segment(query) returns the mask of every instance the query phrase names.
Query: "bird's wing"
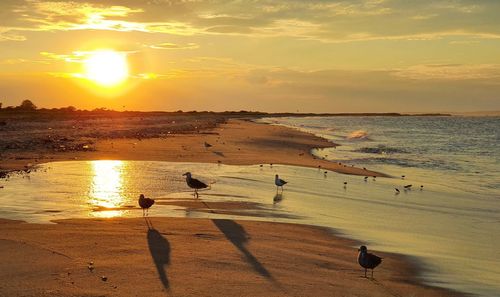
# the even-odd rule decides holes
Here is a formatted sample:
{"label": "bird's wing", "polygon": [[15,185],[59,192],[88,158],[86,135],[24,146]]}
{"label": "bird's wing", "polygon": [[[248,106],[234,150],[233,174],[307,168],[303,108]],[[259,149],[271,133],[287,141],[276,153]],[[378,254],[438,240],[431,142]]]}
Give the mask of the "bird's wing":
{"label": "bird's wing", "polygon": [[196,179],[191,179],[191,182],[194,187],[199,188],[206,188],[207,186],[206,184]]}

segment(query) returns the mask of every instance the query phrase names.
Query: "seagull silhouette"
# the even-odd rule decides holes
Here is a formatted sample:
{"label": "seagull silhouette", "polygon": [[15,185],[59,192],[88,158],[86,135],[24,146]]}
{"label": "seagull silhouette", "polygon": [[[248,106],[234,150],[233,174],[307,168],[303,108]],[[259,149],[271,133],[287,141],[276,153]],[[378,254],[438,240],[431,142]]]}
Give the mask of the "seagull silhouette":
{"label": "seagull silhouette", "polygon": [[283,186],[288,183],[282,179],[280,179],[278,174],[276,174],[275,177],[275,184],[277,187],[277,192],[280,186],[283,192]]}
{"label": "seagull silhouette", "polygon": [[367,269],[371,269],[372,275],[371,277],[373,278],[373,269],[377,267],[382,261],[382,258],[375,255],[371,253],[368,253],[367,248],[366,246],[362,246],[359,248],[358,261],[359,265],[364,268],[365,272],[365,277],[367,277]]}
{"label": "seagull silhouette", "polygon": [[192,178],[191,174],[190,172],[186,172],[183,176],[186,176],[186,182],[189,187],[194,189],[195,190],[194,194],[198,199],[198,191],[199,189],[203,189],[208,187],[207,184],[204,183],[197,179]]}
{"label": "seagull silhouette", "polygon": [[140,194],[138,201],[140,207],[142,208],[143,212],[143,216],[147,216],[148,214],[148,210],[155,202],[155,200],[150,198],[147,198],[143,195],[145,194]]}

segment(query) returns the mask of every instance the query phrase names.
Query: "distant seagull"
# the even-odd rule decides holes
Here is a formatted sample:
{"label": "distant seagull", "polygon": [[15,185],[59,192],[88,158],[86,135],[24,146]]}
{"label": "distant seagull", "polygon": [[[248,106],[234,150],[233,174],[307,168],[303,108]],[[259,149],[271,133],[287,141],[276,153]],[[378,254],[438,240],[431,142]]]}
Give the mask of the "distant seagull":
{"label": "distant seagull", "polygon": [[367,247],[362,245],[359,249],[358,260],[359,265],[365,269],[365,277],[367,277],[366,272],[367,274],[367,269],[371,269],[372,275],[371,277],[373,278],[373,269],[377,267],[382,261],[382,258],[375,255],[367,252]]}
{"label": "distant seagull", "polygon": [[364,166],[363,169],[363,170],[367,170]]}
{"label": "distant seagull", "polygon": [[400,194],[400,190],[397,188],[395,188],[396,194],[395,192],[396,196],[398,194]]}
{"label": "distant seagull", "polygon": [[343,187],[345,190],[347,187],[347,182],[342,183],[344,184]]}
{"label": "distant seagull", "polygon": [[368,177],[369,176],[365,176],[364,179],[365,183],[367,181]]}
{"label": "distant seagull", "polygon": [[270,167],[272,168],[273,164],[274,163],[270,163]]}
{"label": "distant seagull", "polygon": [[148,210],[155,202],[155,200],[150,198],[146,198],[143,194],[140,194],[140,196],[138,200],[139,206],[142,208],[143,212],[143,216],[147,216],[148,214]]}
{"label": "distant seagull", "polygon": [[327,177],[327,173],[329,172],[325,171],[324,172],[324,177]]}
{"label": "distant seagull", "polygon": [[406,190],[410,190],[412,186],[410,183],[409,185],[405,185],[404,187]]}
{"label": "distant seagull", "polygon": [[282,179],[279,178],[278,174],[276,174],[275,177],[275,184],[277,187],[277,192],[280,186],[283,192],[283,186],[288,183]]}
{"label": "distant seagull", "polygon": [[195,189],[194,195],[198,198],[198,191],[199,189],[203,189],[208,187],[207,184],[204,183],[197,179],[192,178],[191,174],[190,172],[186,172],[183,176],[186,176],[186,182],[189,187],[193,189]]}
{"label": "distant seagull", "polygon": [[401,178],[404,179],[405,177],[405,175],[402,175]]}
{"label": "distant seagull", "polygon": [[420,187],[420,190],[423,190],[424,186],[422,184]]}
{"label": "distant seagull", "polygon": [[213,146],[212,145],[206,142],[204,142],[204,144],[205,148],[209,148]]}
{"label": "distant seagull", "polygon": [[376,176],[373,176],[373,181],[377,180],[376,179]]}

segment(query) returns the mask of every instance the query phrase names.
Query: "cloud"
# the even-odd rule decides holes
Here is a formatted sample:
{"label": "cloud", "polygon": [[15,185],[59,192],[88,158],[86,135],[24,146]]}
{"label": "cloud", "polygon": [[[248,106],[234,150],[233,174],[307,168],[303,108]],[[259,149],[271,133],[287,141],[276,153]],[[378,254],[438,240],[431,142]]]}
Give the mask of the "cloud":
{"label": "cloud", "polygon": [[25,41],[26,39],[26,37],[24,36],[14,32],[11,28],[4,27],[0,27],[0,42],[5,41]]}
{"label": "cloud", "polygon": [[148,47],[155,49],[165,49],[170,50],[189,49],[195,49],[199,48],[199,45],[195,43],[177,44],[175,43],[165,42],[159,44],[151,45]]}
{"label": "cloud", "polygon": [[10,30],[0,29],[0,41],[25,40],[23,32],[32,31],[104,30],[108,31],[156,33],[178,35],[242,35],[256,37],[287,37],[333,43],[342,43],[383,40],[432,40],[449,36],[461,36],[469,38],[495,39],[500,36],[500,24],[493,11],[498,11],[500,3],[485,1],[470,2],[454,0],[436,2],[428,0],[416,1],[353,0],[337,1],[301,1],[297,0],[281,1],[257,0],[249,2],[241,1],[228,2],[220,0],[204,1],[151,1],[147,2],[131,1],[96,0],[82,1],[46,1],[28,0],[24,2],[18,1],[11,1],[19,5],[5,5],[5,9],[9,11],[5,21]]}
{"label": "cloud", "polygon": [[430,64],[428,65],[417,65],[409,67],[405,69],[397,70],[394,74],[397,76],[416,80],[449,81],[478,80],[487,83],[495,83],[500,85],[500,64],[483,64],[473,65],[451,64]]}

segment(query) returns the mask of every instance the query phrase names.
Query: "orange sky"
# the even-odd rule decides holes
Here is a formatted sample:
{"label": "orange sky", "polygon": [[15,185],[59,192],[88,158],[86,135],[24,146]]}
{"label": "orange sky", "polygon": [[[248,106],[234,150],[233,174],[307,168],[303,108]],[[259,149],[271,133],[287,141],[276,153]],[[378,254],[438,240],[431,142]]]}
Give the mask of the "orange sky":
{"label": "orange sky", "polygon": [[[44,107],[59,107],[71,105],[81,108],[103,107],[134,110],[242,110],[320,112],[412,112],[500,110],[500,21],[496,13],[500,10],[500,1],[482,0],[405,1],[401,0],[303,1],[196,1],[192,0],[116,1],[65,1],[1,0],[0,5],[0,101],[5,105],[18,105],[24,98]],[[88,74],[88,59],[98,49],[111,49],[125,57],[128,69],[123,81],[114,86],[102,86]],[[103,71],[110,71],[120,67],[103,63]]]}

